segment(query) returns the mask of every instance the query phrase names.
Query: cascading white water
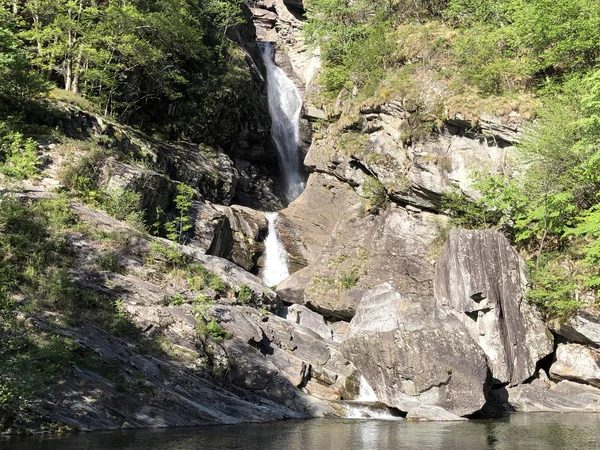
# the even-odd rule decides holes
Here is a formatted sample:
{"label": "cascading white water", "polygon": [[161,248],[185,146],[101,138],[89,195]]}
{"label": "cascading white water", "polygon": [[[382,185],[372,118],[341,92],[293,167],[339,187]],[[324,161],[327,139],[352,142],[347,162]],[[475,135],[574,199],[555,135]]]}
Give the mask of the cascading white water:
{"label": "cascading white water", "polygon": [[268,286],[274,286],[289,276],[287,264],[287,254],[283,245],[280,240],[276,227],[278,215],[275,211],[270,213],[264,213],[268,223],[268,233],[265,242],[266,255],[265,258],[265,264],[263,272],[263,281]]}
{"label": "cascading white water", "polygon": [[295,200],[302,192],[304,188],[304,179],[302,169],[302,163],[299,149],[300,135],[299,128],[302,100],[300,93],[295,85],[287,76],[284,71],[277,66],[274,61],[274,48],[272,43],[260,43],[260,48],[267,76],[267,97],[270,115],[272,120],[271,135],[276,145],[279,157],[279,161],[282,172],[284,197],[289,202]]}
{"label": "cascading white water", "polygon": [[359,387],[359,395],[356,401],[367,402],[377,402],[378,399],[374,391],[365,378],[361,375]]}
{"label": "cascading white water", "polygon": [[345,407],[347,411],[346,417],[354,419],[370,419],[393,420],[401,420],[401,417],[395,414],[383,404],[379,403],[378,399],[374,391],[363,376],[361,376],[359,387],[359,396],[353,401],[346,402]]}

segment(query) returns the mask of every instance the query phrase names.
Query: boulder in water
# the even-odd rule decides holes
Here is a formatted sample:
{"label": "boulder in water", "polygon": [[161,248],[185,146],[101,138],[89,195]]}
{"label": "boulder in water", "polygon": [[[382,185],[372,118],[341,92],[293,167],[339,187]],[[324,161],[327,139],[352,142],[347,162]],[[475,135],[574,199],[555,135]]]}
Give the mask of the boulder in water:
{"label": "boulder in water", "polygon": [[375,391],[378,399],[389,406],[406,411],[425,405],[438,406],[456,415],[464,416],[478,411],[485,403],[488,370],[483,352],[469,336],[465,327],[454,316],[434,317],[432,306],[427,301],[417,302],[401,292],[387,282],[375,288],[364,296],[351,322],[349,336],[342,344],[342,352],[361,372]]}

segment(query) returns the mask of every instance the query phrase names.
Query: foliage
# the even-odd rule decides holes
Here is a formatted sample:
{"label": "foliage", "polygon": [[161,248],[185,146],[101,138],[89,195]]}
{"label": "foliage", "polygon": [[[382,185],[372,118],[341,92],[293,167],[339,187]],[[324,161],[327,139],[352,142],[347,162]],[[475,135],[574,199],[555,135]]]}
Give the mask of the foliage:
{"label": "foliage", "polygon": [[190,262],[190,258],[179,250],[175,245],[165,245],[158,241],[154,241],[151,246],[150,254],[146,263],[152,264],[159,263],[165,266],[165,269],[170,270],[182,268],[180,269],[185,269]]}
{"label": "foliage", "polygon": [[199,291],[205,288],[209,288],[216,292],[219,295],[223,295],[228,291],[229,287],[225,281],[217,275],[210,271],[200,264],[193,264],[188,267],[189,274],[188,283],[191,289]]}
{"label": "foliage", "polygon": [[253,295],[251,290],[247,284],[243,284],[240,288],[237,294],[237,301],[240,303],[245,305],[251,303]]}
{"label": "foliage", "polygon": [[9,15],[0,2],[0,79],[3,81],[0,84],[0,101],[8,98],[21,99],[32,97],[44,90],[45,87],[39,75],[29,71],[27,57],[13,25],[9,19]]}
{"label": "foliage", "polygon": [[186,301],[185,297],[180,294],[174,294],[174,295],[170,297],[168,305],[171,306],[180,306],[186,303]]}
{"label": "foliage", "polygon": [[530,273],[533,286],[527,293],[527,299],[533,303],[539,306],[546,319],[566,319],[577,311],[584,304],[578,298],[578,288],[577,284],[567,269],[556,261],[552,261],[539,268],[531,267]]}
{"label": "foliage", "polygon": [[37,142],[30,138],[25,138],[20,132],[13,132],[9,130],[6,124],[0,123],[0,162],[0,173],[18,180],[22,180],[33,177],[39,173],[38,165]]}
{"label": "foliage", "polygon": [[196,329],[199,337],[204,340],[210,335],[214,341],[218,343],[222,342],[223,340],[228,339],[232,337],[232,333],[228,331],[219,324],[213,316],[208,322],[205,322],[203,318],[199,319]]}
{"label": "foliage", "polygon": [[185,242],[186,238],[186,234],[192,227],[192,223],[190,214],[192,205],[192,200],[196,195],[193,189],[184,183],[179,183],[177,186],[177,195],[175,198],[175,206],[177,213],[177,217],[164,225],[167,232],[167,238],[181,244]]}
{"label": "foliage", "polygon": [[97,264],[100,269],[114,272],[118,272],[123,268],[119,260],[118,255],[115,251],[109,250],[110,251],[105,251],[100,254],[97,259]]}
{"label": "foliage", "polygon": [[359,277],[359,271],[357,267],[353,267],[348,270],[342,273],[340,277],[340,284],[342,289],[349,289],[353,287],[357,284]]}
{"label": "foliage", "polygon": [[85,155],[77,162],[64,167],[59,175],[60,180],[66,189],[86,203],[92,206],[103,209],[118,220],[125,221],[139,230],[146,229],[141,203],[142,197],[140,193],[122,188],[116,188],[109,191],[104,190],[99,183],[103,164],[108,155],[99,149],[94,149]]}
{"label": "foliage", "polygon": [[384,186],[377,178],[370,176],[366,176],[365,180],[361,186],[362,188],[362,196],[365,201],[363,205],[363,210],[376,214],[384,207],[388,200],[387,192]]}
{"label": "foliage", "polygon": [[525,87],[529,80],[536,82],[545,81],[548,75],[570,73],[594,67],[600,56],[600,44],[597,39],[600,10],[596,1],[576,0],[535,0],[524,2],[520,0],[485,1],[461,0],[451,0],[447,13],[461,28],[462,32],[456,49],[459,61],[465,70],[463,74],[466,79],[474,83],[485,93],[500,92],[519,86]]}

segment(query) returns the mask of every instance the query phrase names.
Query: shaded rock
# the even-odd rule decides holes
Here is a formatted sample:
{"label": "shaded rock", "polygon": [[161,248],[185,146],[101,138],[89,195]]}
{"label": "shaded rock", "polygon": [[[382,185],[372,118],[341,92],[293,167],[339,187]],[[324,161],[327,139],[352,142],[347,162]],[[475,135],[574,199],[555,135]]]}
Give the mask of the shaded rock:
{"label": "shaded rock", "polygon": [[193,223],[193,235],[188,244],[201,250],[208,254],[228,259],[231,254],[233,246],[233,235],[229,219],[228,217],[208,202],[192,202],[191,215]]}
{"label": "shaded rock", "polygon": [[553,351],[552,340],[538,311],[523,298],[527,283],[524,260],[511,248],[507,239],[498,232],[489,230],[468,230],[452,229],[436,265],[434,282],[436,300],[439,308],[448,307],[459,321],[464,324],[473,340],[478,343],[485,353],[493,376],[497,383],[507,383],[515,385],[529,378],[534,372],[538,361]]}
{"label": "shaded rock", "polygon": [[464,418],[451,413],[442,408],[435,406],[420,406],[410,410],[407,414],[406,419],[412,421],[461,421],[468,420]]}
{"label": "shaded rock", "polygon": [[231,203],[239,176],[233,162],[229,156],[222,152],[203,145],[180,144],[167,147],[163,146],[157,156],[156,166],[161,172],[165,172],[173,179],[184,183],[198,191],[203,199],[208,201],[227,205]]}
{"label": "shaded rock", "polygon": [[267,227],[267,222],[263,213],[252,209],[237,205],[230,206],[216,205],[206,202],[192,202],[191,215],[193,226],[193,233],[187,244],[208,254],[231,260],[241,267],[248,271],[252,271],[263,249],[260,241]]}
{"label": "shaded rock", "polygon": [[264,213],[243,206],[235,205],[228,207],[220,205],[213,206],[227,216],[232,233],[233,244],[231,251],[230,259],[241,267],[248,271],[254,271],[259,257],[263,250],[263,246],[260,241],[265,233],[268,226]]}
{"label": "shaded rock", "polygon": [[464,325],[452,316],[436,318],[432,313],[432,305],[425,301],[418,303],[389,284],[383,284],[374,289],[363,298],[350,325],[350,334],[342,344],[342,354],[356,366],[377,394],[378,399],[389,406],[408,411],[423,405],[440,407],[456,415],[468,415],[480,409],[485,403],[487,368],[483,352],[469,337]]}
{"label": "shaded rock", "polygon": [[333,339],[333,330],[327,326],[323,317],[319,314],[301,305],[295,304],[287,307],[287,312],[286,319],[306,327],[316,332],[323,338],[327,340]]}
{"label": "shaded rock", "polygon": [[[188,359],[186,363],[176,363],[165,358],[139,354],[134,346],[113,337],[94,327],[85,326],[65,333],[76,341],[83,351],[89,351],[109,364],[110,368],[118,368],[121,372],[121,383],[131,383],[130,388],[136,390],[136,395],[121,392],[116,383],[89,369],[73,365],[69,378],[56,387],[53,397],[62,401],[55,403],[51,401],[42,403],[42,411],[55,422],[66,423],[83,431],[134,428],[200,425],[226,423],[231,424],[246,421],[264,421],[276,419],[306,417],[306,414],[262,398],[250,392],[235,392],[220,386],[197,367],[190,365],[194,358]],[[302,409],[310,409],[311,400],[307,400]],[[195,361],[199,360],[199,354],[194,353]]]}
{"label": "shaded rock", "polygon": [[270,177],[266,175],[267,171],[242,159],[235,159],[235,166],[239,174],[239,178],[237,183],[233,202],[243,206],[264,211],[278,211],[284,207],[280,192],[276,182]]}
{"label": "shaded rock", "polygon": [[600,369],[598,361],[599,356],[596,351],[582,345],[576,344],[559,344],[556,351],[555,361],[550,368],[550,378],[556,380],[568,380],[594,386],[600,389]]}
{"label": "shaded rock", "polygon": [[[302,324],[271,315],[263,315],[249,308],[218,307],[220,317],[226,317],[219,322],[233,334],[233,338],[223,343],[229,354],[234,350],[236,364],[233,368],[234,377],[242,387],[264,390],[263,396],[274,399],[292,399],[298,396],[298,388],[312,396],[328,400],[336,400],[347,396],[351,381],[356,375],[356,369],[340,353],[338,347],[330,338],[324,339],[309,327],[311,323],[310,317]],[[294,391],[286,393],[288,384],[281,384],[281,378],[294,387]],[[237,340],[242,340],[244,345],[239,344]],[[311,312],[302,310],[301,313]]]}
{"label": "shaded rock", "polygon": [[175,194],[177,184],[172,181],[167,177],[153,170],[133,165],[119,161],[111,157],[104,162],[100,178],[100,184],[108,191],[127,190],[137,192],[141,197],[141,207],[150,214],[154,214],[157,208],[164,211],[168,209],[171,201]]}
{"label": "shaded rock", "polygon": [[582,309],[564,323],[556,322],[551,322],[548,326],[557,334],[564,337],[569,340],[575,342],[596,347],[600,347],[600,317],[596,311],[592,309]]}
{"label": "shaded rock", "polygon": [[476,121],[475,126],[472,121],[464,118],[460,114],[456,114],[454,117],[447,119],[447,123],[469,131],[472,133],[477,131],[482,135],[491,137],[498,142],[505,146],[517,144],[521,137],[520,128],[522,120],[516,121],[510,120],[510,116],[504,120],[500,118],[483,112]]}
{"label": "shaded rock", "polygon": [[507,402],[513,410],[520,412],[538,412],[542,411],[553,412],[600,412],[600,389],[565,380],[556,384],[542,381],[543,380],[536,380],[530,384],[519,385],[506,390],[508,395]]}

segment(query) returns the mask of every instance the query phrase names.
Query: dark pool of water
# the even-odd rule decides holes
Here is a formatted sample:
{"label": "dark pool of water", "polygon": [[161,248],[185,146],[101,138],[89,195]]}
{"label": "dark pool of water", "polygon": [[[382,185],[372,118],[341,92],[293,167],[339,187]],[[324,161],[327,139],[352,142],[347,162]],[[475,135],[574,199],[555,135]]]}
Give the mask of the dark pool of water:
{"label": "dark pool of water", "polygon": [[418,423],[405,421],[326,419],[191,428],[83,433],[69,436],[33,437],[13,439],[0,438],[0,449],[33,450],[192,450],[200,449],[223,450],[239,449],[256,450],[331,450],[373,449],[466,450],[494,449],[577,450],[600,449],[600,414],[578,414],[531,413],[527,414],[515,414],[503,419],[486,421],[475,421],[452,423]]}

